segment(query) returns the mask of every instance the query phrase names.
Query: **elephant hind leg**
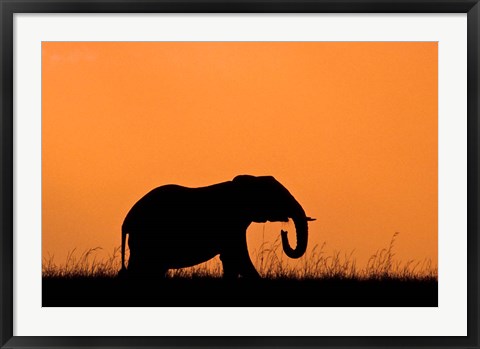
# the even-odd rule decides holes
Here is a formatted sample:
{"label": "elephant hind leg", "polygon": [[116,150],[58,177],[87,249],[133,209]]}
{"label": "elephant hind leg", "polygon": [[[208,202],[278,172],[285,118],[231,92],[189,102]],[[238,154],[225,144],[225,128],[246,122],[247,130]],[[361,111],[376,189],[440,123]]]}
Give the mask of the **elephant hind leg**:
{"label": "elephant hind leg", "polygon": [[146,258],[136,258],[136,255],[131,255],[129,261],[128,267],[127,269],[129,277],[133,279],[137,279],[157,281],[160,279],[165,279],[167,270],[159,263],[157,261]]}

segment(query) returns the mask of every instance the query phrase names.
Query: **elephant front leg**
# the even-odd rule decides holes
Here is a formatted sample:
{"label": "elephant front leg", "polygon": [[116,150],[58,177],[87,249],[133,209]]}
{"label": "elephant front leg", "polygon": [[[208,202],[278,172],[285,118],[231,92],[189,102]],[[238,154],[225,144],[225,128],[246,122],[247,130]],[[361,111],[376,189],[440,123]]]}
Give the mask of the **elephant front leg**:
{"label": "elephant front leg", "polygon": [[222,262],[224,275],[222,276],[226,279],[236,279],[240,275],[246,278],[253,279],[261,278],[254,266],[249,256],[245,237],[244,239],[237,241],[237,244],[232,244],[220,254],[220,258]]}
{"label": "elephant front leg", "polygon": [[247,257],[242,265],[242,268],[239,274],[246,278],[253,279],[258,279],[261,277],[260,276],[253,264],[247,252]]}
{"label": "elephant front leg", "polygon": [[235,259],[234,256],[228,254],[228,253],[224,253],[220,255],[220,258],[222,262],[223,270],[223,278],[226,279],[234,279],[238,278],[240,272],[238,266],[238,260]]}

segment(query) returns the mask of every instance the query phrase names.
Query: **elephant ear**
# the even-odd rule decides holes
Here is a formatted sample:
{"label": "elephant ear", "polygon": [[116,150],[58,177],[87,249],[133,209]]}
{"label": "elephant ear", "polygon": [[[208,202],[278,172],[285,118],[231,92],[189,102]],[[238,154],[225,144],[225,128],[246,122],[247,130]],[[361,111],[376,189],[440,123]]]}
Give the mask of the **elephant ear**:
{"label": "elephant ear", "polygon": [[239,175],[234,178],[232,182],[234,185],[237,200],[236,203],[236,207],[240,208],[245,218],[252,222],[263,223],[268,221],[272,215],[271,214],[271,210],[278,206],[278,200],[274,199],[279,195],[279,189],[285,189],[275,179],[273,176],[263,176]]}
{"label": "elephant ear", "polygon": [[257,185],[258,181],[257,177],[250,175],[238,175],[231,181],[234,185],[236,192],[236,198],[244,200],[246,205],[252,198],[252,194],[256,185]]}
{"label": "elephant ear", "polygon": [[254,197],[257,191],[258,181],[258,177],[250,175],[237,175],[232,181],[233,185],[234,183],[235,192],[234,196],[236,199],[235,205],[240,214],[249,220],[256,215],[258,211],[257,202]]}
{"label": "elephant ear", "polygon": [[255,179],[257,177],[250,175],[237,175],[233,180],[233,182],[240,183],[238,184],[248,183]]}
{"label": "elephant ear", "polygon": [[278,183],[274,177],[272,176],[263,176],[243,175],[237,175],[233,180],[233,182],[235,182],[239,184],[250,184],[254,185],[257,184],[265,185],[265,182],[270,183]]}

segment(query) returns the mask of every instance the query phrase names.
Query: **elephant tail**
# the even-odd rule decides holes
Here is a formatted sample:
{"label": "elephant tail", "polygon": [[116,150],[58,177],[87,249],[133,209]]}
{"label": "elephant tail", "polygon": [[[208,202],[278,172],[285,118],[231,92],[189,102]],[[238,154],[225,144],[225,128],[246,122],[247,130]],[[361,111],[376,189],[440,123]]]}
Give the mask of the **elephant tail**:
{"label": "elephant tail", "polygon": [[121,271],[125,271],[126,270],[125,263],[125,246],[127,231],[122,225],[122,233],[121,252]]}

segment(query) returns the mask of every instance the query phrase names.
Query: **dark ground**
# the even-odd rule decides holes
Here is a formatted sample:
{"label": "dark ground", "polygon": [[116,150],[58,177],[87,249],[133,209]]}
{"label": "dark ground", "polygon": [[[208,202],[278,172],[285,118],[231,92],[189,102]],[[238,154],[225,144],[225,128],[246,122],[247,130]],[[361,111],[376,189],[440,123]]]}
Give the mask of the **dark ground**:
{"label": "dark ground", "polygon": [[329,279],[312,280],[264,279],[250,283],[244,280],[228,281],[213,278],[169,279],[156,283],[133,283],[132,281],[113,278],[43,278],[42,289],[42,306],[47,307],[134,307],[183,307],[201,306],[206,307],[225,306],[314,307],[438,307],[438,284],[436,280],[401,280],[397,279],[377,280]]}

